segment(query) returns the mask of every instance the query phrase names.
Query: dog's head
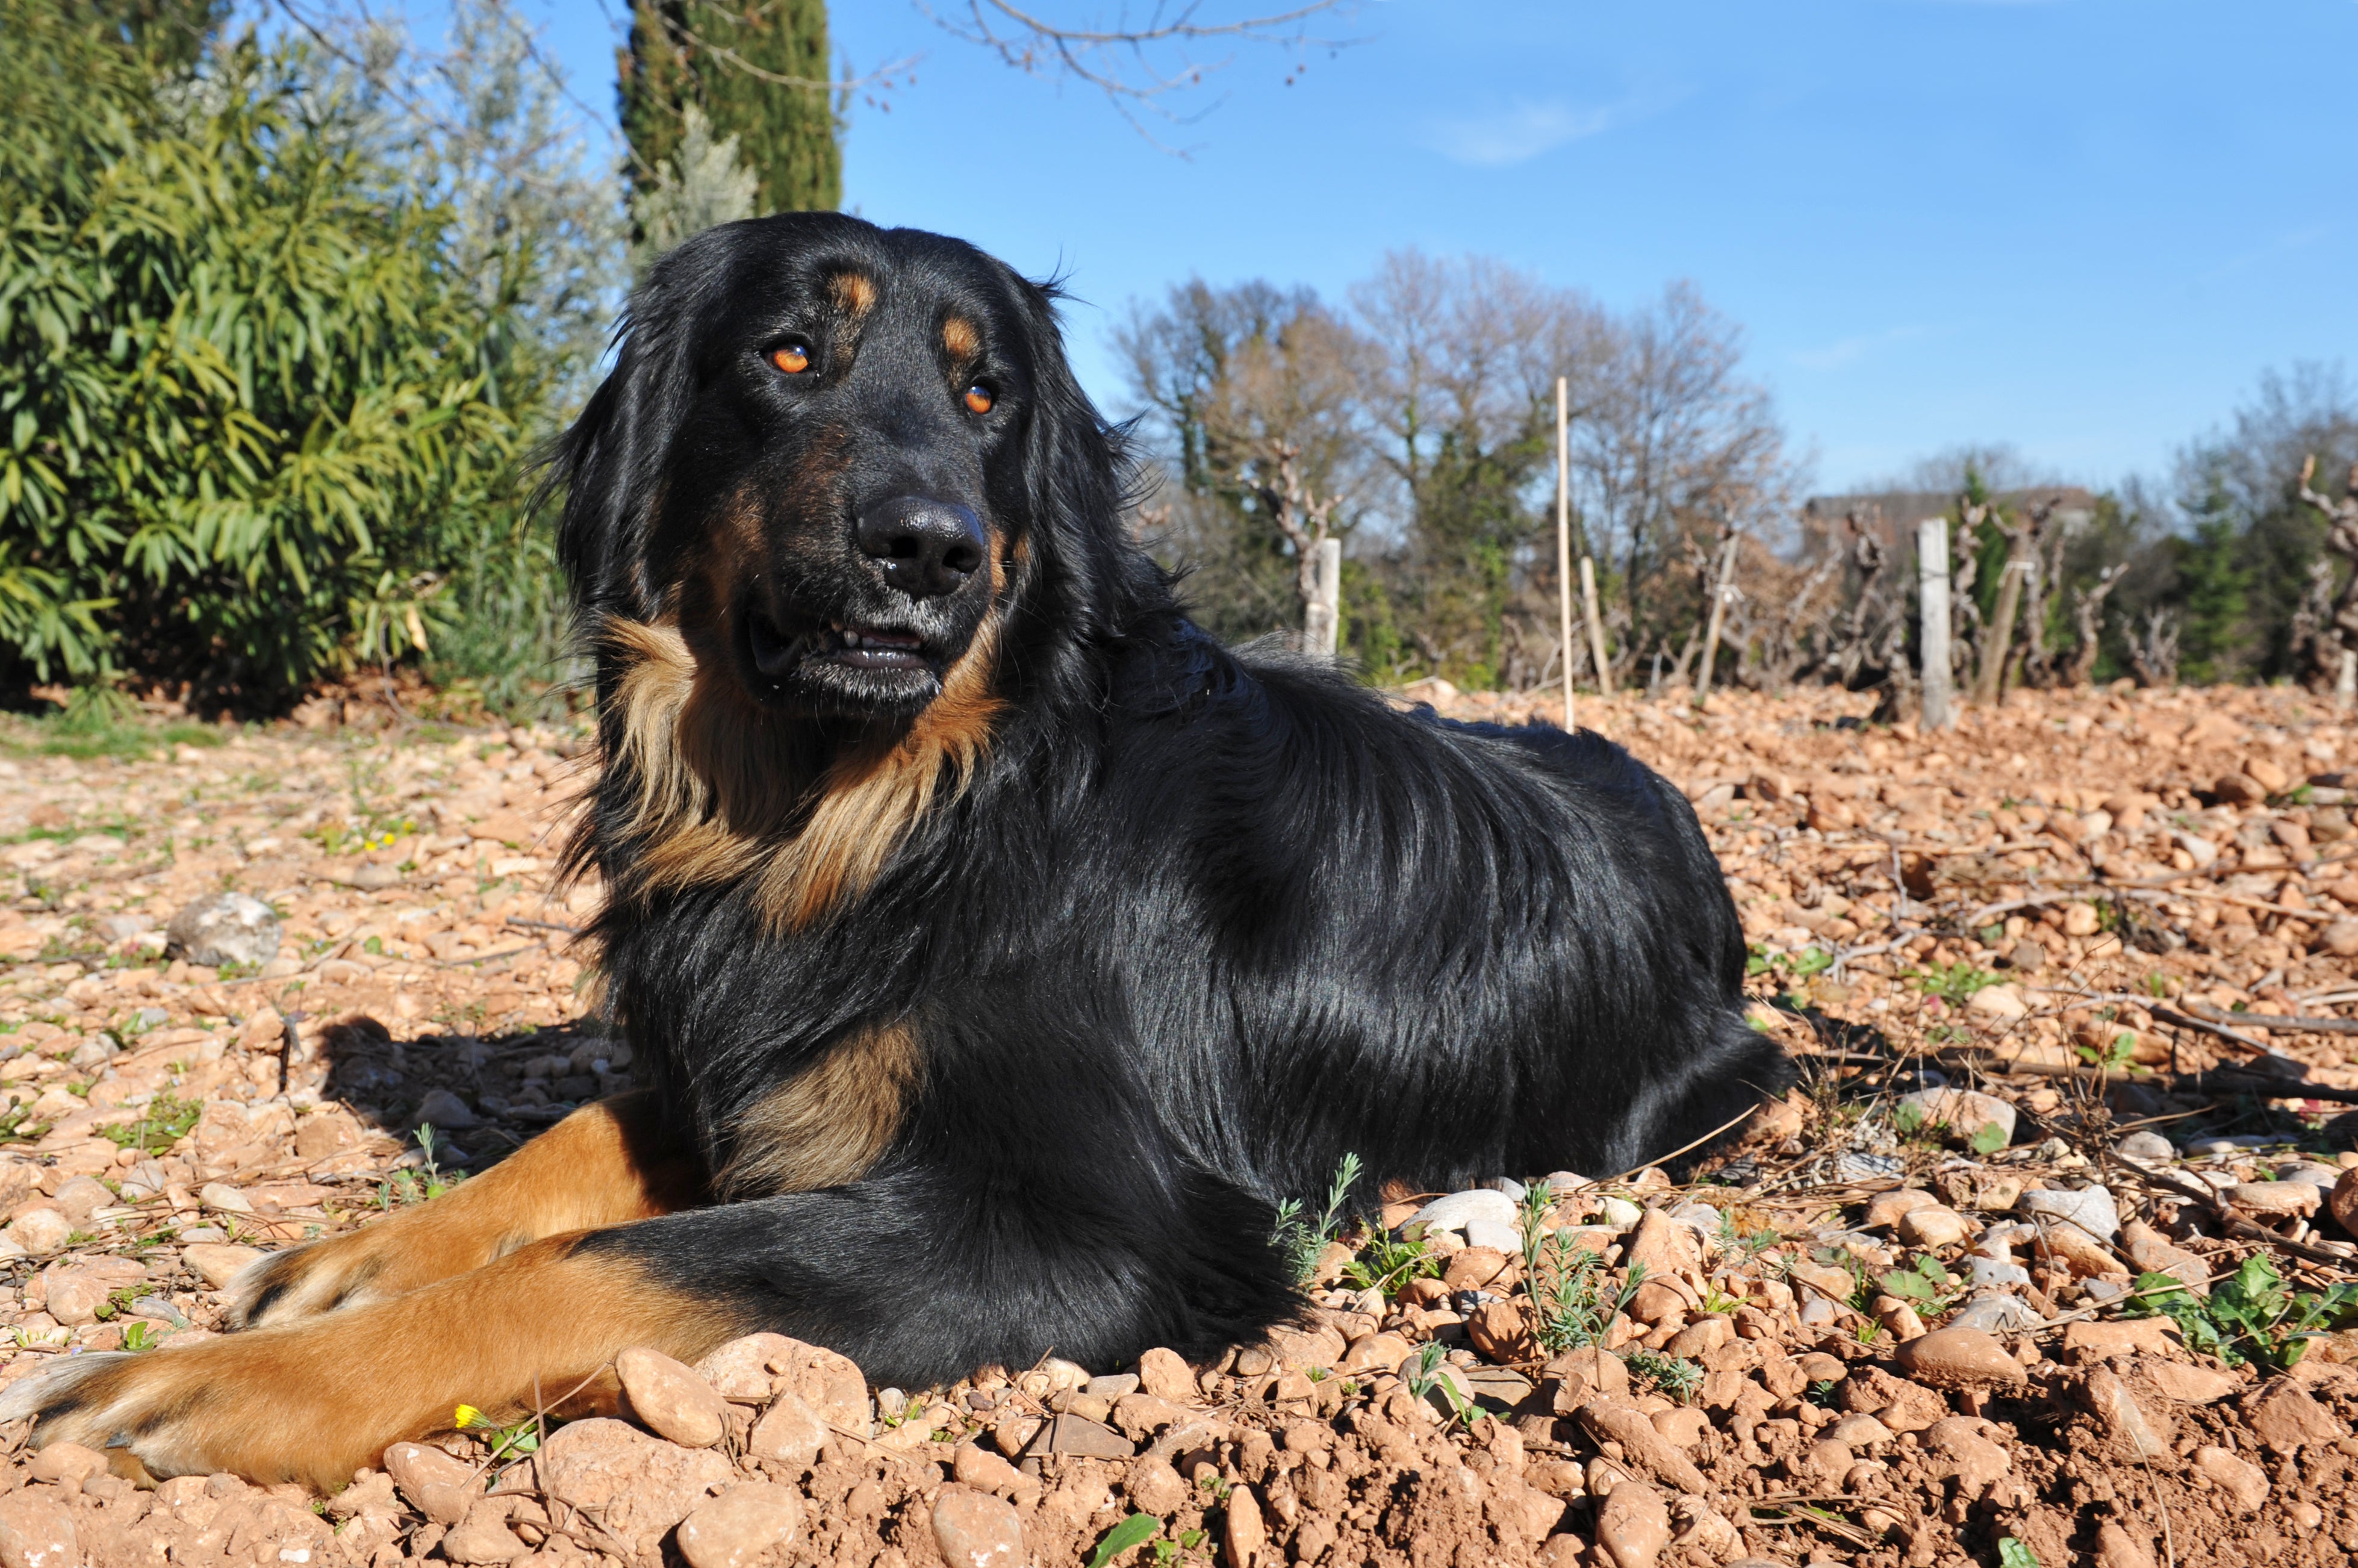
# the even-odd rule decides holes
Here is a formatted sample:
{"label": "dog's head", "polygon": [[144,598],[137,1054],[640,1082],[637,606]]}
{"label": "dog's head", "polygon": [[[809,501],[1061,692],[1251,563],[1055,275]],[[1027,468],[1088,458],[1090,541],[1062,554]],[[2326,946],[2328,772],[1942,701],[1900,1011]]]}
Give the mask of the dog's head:
{"label": "dog's head", "polygon": [[560,546],[583,605],[596,616],[676,624],[703,680],[727,679],[760,709],[783,718],[903,723],[937,699],[962,660],[983,654],[1011,604],[1026,593],[1061,598],[1052,619],[1085,635],[1106,614],[1107,563],[1130,554],[1120,535],[1117,445],[1070,376],[1047,291],[965,243],[821,212],[732,222],[700,234],[664,257],[632,299],[612,373],[556,451],[555,476],[566,493]]}

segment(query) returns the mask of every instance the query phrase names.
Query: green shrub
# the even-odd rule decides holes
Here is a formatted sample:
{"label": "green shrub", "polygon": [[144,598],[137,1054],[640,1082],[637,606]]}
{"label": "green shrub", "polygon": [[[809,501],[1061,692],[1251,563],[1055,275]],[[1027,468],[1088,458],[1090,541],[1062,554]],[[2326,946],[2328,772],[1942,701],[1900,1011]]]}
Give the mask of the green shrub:
{"label": "green shrub", "polygon": [[43,0],[0,0],[0,76],[12,113],[0,133],[0,644],[38,677],[102,678],[126,668],[267,703],[319,674],[432,653],[468,616],[512,603],[467,579],[491,563],[512,579],[535,560],[517,470],[580,357],[543,302],[566,255],[545,222],[487,232],[453,200],[466,191],[388,119],[381,93],[296,42],[265,48],[252,35],[212,49],[199,70],[157,78],[154,61]]}

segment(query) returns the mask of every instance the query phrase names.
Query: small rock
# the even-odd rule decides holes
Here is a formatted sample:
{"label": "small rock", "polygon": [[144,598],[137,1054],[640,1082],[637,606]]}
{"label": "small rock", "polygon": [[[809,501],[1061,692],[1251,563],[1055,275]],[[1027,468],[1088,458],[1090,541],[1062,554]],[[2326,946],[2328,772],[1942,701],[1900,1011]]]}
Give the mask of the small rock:
{"label": "small rock", "polygon": [[2223,1195],[2229,1203],[2249,1214],[2271,1217],[2305,1217],[2316,1214],[2323,1195],[2318,1187],[2305,1182],[2270,1181],[2240,1183],[2229,1187]]}
{"label": "small rock", "polygon": [[1609,1568],[1653,1568],[1671,1540],[1668,1505],[1660,1493],[1639,1482],[1629,1480],[1617,1484],[1597,1508],[1595,1552]]}
{"label": "small rock", "polygon": [[2125,1384],[2115,1372],[2102,1367],[2090,1371],[2085,1390],[2089,1408],[2105,1426],[2125,1457],[2148,1462],[2168,1453],[2169,1446],[2165,1434],[2158,1432]]}
{"label": "small rock", "polygon": [[1845,1416],[1822,1431],[1824,1438],[1852,1449],[1875,1447],[1892,1440],[1896,1433],[1875,1416],[1864,1413],[1854,1413]]}
{"label": "small rock", "polygon": [[1469,1245],[1466,1249],[1450,1257],[1442,1282],[1452,1292],[1484,1289],[1508,1266],[1509,1255],[1505,1250],[1488,1247]]}
{"label": "small rock", "polygon": [[1517,1223],[1516,1203],[1503,1193],[1486,1188],[1476,1188],[1444,1195],[1423,1206],[1410,1218],[1409,1225],[1421,1223],[1432,1229],[1463,1230],[1467,1222],[1481,1218],[1513,1231]]}
{"label": "small rock", "polygon": [[2320,948],[2337,957],[2358,957],[2358,919],[2343,918],[2335,920],[2324,926],[2317,940]]}
{"label": "small rock", "polygon": [[1020,1520],[1013,1506],[990,1494],[961,1486],[944,1486],[933,1500],[933,1528],[936,1546],[949,1568],[1020,1568],[1027,1560]]}
{"label": "small rock", "polygon": [[552,1505],[563,1503],[598,1520],[606,1535],[645,1562],[656,1561],[659,1541],[711,1491],[741,1478],[730,1461],[712,1449],[688,1450],[651,1436],[626,1422],[607,1417],[573,1422],[552,1433],[533,1461],[542,1489]]}
{"label": "small rock", "polygon": [[2243,1386],[2233,1375],[2214,1369],[2172,1362],[2144,1363],[2138,1370],[2165,1397],[2182,1403],[2208,1404],[2235,1392]]}
{"label": "small rock", "polygon": [[2028,1380],[2024,1368],[1992,1335],[1971,1327],[1949,1326],[1898,1346],[1894,1358],[1910,1377],[1931,1387],[1966,1389],[2018,1385]]}
{"label": "small rock", "polygon": [[[2018,1297],[1995,1291],[1974,1296],[1949,1318],[1946,1328],[1974,1330],[1985,1334],[2026,1332],[2039,1327],[2045,1319]],[[2028,1283],[2028,1272],[2015,1265],[2004,1266],[2023,1276],[2017,1282]]]}
{"label": "small rock", "polygon": [[1024,1477],[1007,1458],[981,1448],[970,1442],[959,1444],[952,1454],[952,1477],[960,1485],[1001,1496],[1010,1496],[1024,1482]]}
{"label": "small rock", "polygon": [[471,1466],[432,1445],[415,1443],[397,1443],[387,1447],[382,1464],[404,1497],[428,1519],[449,1527],[463,1521],[472,1505],[483,1497],[483,1482]]}
{"label": "small rock", "polygon": [[1625,1229],[1639,1223],[1645,1211],[1637,1204],[1624,1197],[1610,1195],[1599,1200],[1596,1213],[1601,1224],[1617,1230]]}
{"label": "small rock", "polygon": [[251,1216],[254,1211],[252,1202],[242,1190],[226,1183],[211,1182],[202,1186],[198,1194],[200,1202],[207,1207],[215,1211]]}
{"label": "small rock", "polygon": [[35,1454],[28,1465],[28,1472],[34,1480],[55,1483],[70,1480],[78,1483],[109,1472],[109,1460],[103,1453],[69,1442],[59,1442],[50,1444]]}
{"label": "small rock", "polygon": [[2268,792],[2256,781],[2240,771],[2218,775],[2212,785],[2212,792],[2222,802],[2235,805],[2254,804],[2265,800]]}
{"label": "small rock", "polygon": [[480,1125],[480,1119],[462,1098],[447,1088],[438,1087],[427,1091],[417,1106],[414,1118],[418,1124],[433,1126],[438,1131],[471,1129]]}
{"label": "small rock", "polygon": [[[1165,1347],[1154,1347],[1144,1352],[1140,1358],[1138,1374],[1141,1390],[1155,1398],[1174,1403],[1191,1405],[1201,1403],[1201,1391],[1192,1368],[1177,1353]],[[1488,1194],[1492,1197],[1504,1201],[1502,1195]]]}
{"label": "small rock", "polygon": [[1511,1224],[1502,1224],[1479,1217],[1467,1220],[1462,1230],[1469,1249],[1479,1248],[1497,1249],[1503,1251],[1519,1248],[1521,1239],[1519,1228]]}
{"label": "small rock", "polygon": [[833,1437],[829,1428],[806,1401],[792,1392],[780,1392],[767,1411],[756,1422],[747,1439],[747,1451],[758,1457],[773,1460],[792,1470],[807,1469],[816,1464],[818,1453]]}
{"label": "small rock", "polygon": [[2029,1011],[2029,1003],[2017,987],[2008,982],[1986,987],[1974,993],[1967,1002],[1967,1011],[1996,1022],[2011,1022],[2026,1017]]}
{"label": "small rock", "polygon": [[2025,937],[2016,942],[2008,952],[2006,960],[2012,968],[2028,974],[2035,973],[2045,966],[2047,959],[2046,950],[2038,941]]}
{"label": "small rock", "polygon": [[1112,1374],[1090,1378],[1083,1391],[1092,1396],[1109,1399],[1116,1399],[1136,1392],[1141,1385],[1137,1374]]}
{"label": "small rock", "polygon": [[1109,1426],[1068,1411],[1054,1417],[1046,1452],[1063,1455],[1128,1460],[1134,1453],[1133,1445]]}
{"label": "small rock", "polygon": [[2061,1222],[2040,1230],[2033,1249],[2041,1259],[2063,1263],[2075,1278],[2115,1276],[2125,1279],[2129,1272],[2107,1247],[2071,1224]]}
{"label": "small rock", "polygon": [[[2005,1143],[2011,1143],[2017,1125],[2017,1111],[2010,1103],[1974,1091],[1945,1087],[1915,1091],[1899,1098],[1896,1109],[1914,1108],[1926,1127],[1944,1127],[1951,1136],[1962,1141],[1971,1141],[1985,1126],[1996,1126],[2003,1134]],[[1976,994],[1975,1002],[1995,991],[2006,990],[2024,1011],[2018,994],[2005,987],[1993,987]]]}
{"label": "small rock", "polygon": [[1238,1484],[1232,1487],[1226,1500],[1223,1541],[1226,1549],[1223,1561],[1234,1568],[1251,1568],[1261,1560],[1268,1543],[1267,1524],[1256,1494],[1250,1485]]}
{"label": "small rock", "polygon": [[0,1568],[80,1568],[84,1559],[71,1514],[60,1501],[27,1491],[20,1491],[0,1498]]}
{"label": "small rock", "polygon": [[2115,1144],[2115,1152],[2123,1157],[2148,1164],[2166,1163],[2176,1157],[2175,1148],[2165,1136],[2149,1130],[2139,1130],[2127,1134]]}
{"label": "small rock", "polygon": [[1966,1259],[1968,1283],[1977,1289],[2012,1284],[2026,1285],[2031,1283],[2028,1270],[2017,1263],[1979,1255]]}
{"label": "small rock", "polygon": [[260,965],[276,957],[281,941],[281,925],[269,906],[244,893],[224,892],[196,900],[181,908],[167,925],[168,953],[198,966]]}
{"label": "small rock", "polygon": [[2106,1321],[2078,1320],[2064,1326],[2063,1347],[2066,1360],[2075,1365],[2085,1365],[2116,1356],[2145,1355],[2166,1358],[2181,1353],[2173,1320],[2158,1317]]}
{"label": "small rock", "polygon": [[1898,1234],[1903,1241],[1917,1248],[1937,1249],[1954,1245],[1966,1239],[1970,1229],[1963,1217],[1945,1206],[1932,1206],[1913,1210],[1903,1217],[1898,1225]]}
{"label": "small rock", "polygon": [[1700,1472],[1678,1449],[1664,1440],[1644,1413],[1614,1399],[1599,1398],[1582,1406],[1574,1414],[1579,1423],[1599,1444],[1609,1439],[1620,1443],[1628,1465],[1682,1493],[1704,1493],[1708,1488]]}
{"label": "small rock", "polygon": [[804,1508],[802,1497],[792,1487],[765,1482],[740,1482],[694,1509],[677,1528],[676,1538],[681,1555],[692,1568],[747,1568],[773,1552],[784,1553],[801,1535]]}
{"label": "small rock", "polygon": [[1901,1217],[1913,1210],[1939,1206],[1939,1200],[1931,1193],[1919,1188],[1901,1187],[1877,1194],[1869,1203],[1861,1224],[1865,1228],[1886,1228],[1898,1225]]}
{"label": "small rock", "polygon": [[36,1256],[47,1255],[61,1249],[75,1232],[71,1222],[55,1209],[44,1207],[22,1214],[7,1227],[7,1232],[27,1253]]}
{"label": "small rock", "polygon": [[1959,1480],[1962,1489],[1969,1494],[1980,1494],[2011,1469],[2011,1459],[2006,1449],[1983,1435],[1986,1424],[1974,1418],[1951,1416],[1935,1422],[1921,1434],[1922,1445],[1944,1462],[1937,1468]]}
{"label": "small rock", "polygon": [[241,1245],[198,1242],[183,1246],[182,1260],[214,1290],[223,1289],[246,1268],[266,1255],[261,1249]]}
{"label": "small rock", "polygon": [[2264,1471],[2221,1446],[2204,1446],[2197,1449],[2193,1456],[2196,1470],[2228,1495],[2244,1512],[2256,1511],[2266,1501],[2271,1486]]}
{"label": "small rock", "polygon": [[2158,1568],[2149,1546],[2141,1541],[2117,1522],[2108,1520],[2099,1524],[2096,1549],[2096,1568]]}
{"label": "small rock", "polygon": [[1836,1160],[1836,1173],[1844,1181],[1869,1181],[1898,1176],[1906,1171],[1906,1162],[1899,1156],[1854,1151],[1842,1153]]}
{"label": "small rock", "polygon": [[2078,1191],[2040,1190],[2023,1193],[2015,1206],[2019,1213],[2073,1224],[2098,1241],[2109,1241],[2118,1234],[2120,1227],[2117,1205],[2111,1193],[2099,1184]]}
{"label": "small rock", "polygon": [[2290,1455],[2304,1446],[2330,1446],[2345,1434],[2340,1423],[2307,1390],[2288,1380],[2278,1379],[2267,1384],[2245,1406],[2245,1415],[2254,1434],[2269,1452],[2279,1456]]}
{"label": "small rock", "polygon": [[60,1184],[53,1198],[59,1211],[78,1227],[86,1227],[100,1208],[114,1206],[118,1201],[115,1195],[97,1181],[86,1175],[76,1175]]}
{"label": "small rock", "polygon": [[719,1441],[727,1427],[727,1404],[718,1392],[683,1363],[647,1347],[630,1347],[616,1355],[615,1367],[624,1398],[623,1413],[671,1442],[691,1448],[709,1447]]}
{"label": "small rock", "polygon": [[1135,1510],[1166,1518],[1189,1500],[1190,1485],[1180,1477],[1166,1459],[1151,1454],[1134,1463],[1124,1480],[1124,1491]]}
{"label": "small rock", "polygon": [[2343,1231],[2353,1238],[2358,1238],[2358,1166],[2342,1171],[2327,1201],[2328,1210]]}
{"label": "small rock", "polygon": [[511,1498],[481,1498],[473,1504],[462,1522],[449,1531],[441,1542],[442,1554],[450,1562],[476,1568],[507,1563],[530,1554],[532,1550],[508,1528],[507,1518]]}
{"label": "small rock", "polygon": [[1622,1262],[1625,1269],[1641,1268],[1648,1280],[1664,1281],[1701,1270],[1703,1260],[1700,1240],[1693,1228],[1657,1210],[1645,1210],[1628,1243]]}

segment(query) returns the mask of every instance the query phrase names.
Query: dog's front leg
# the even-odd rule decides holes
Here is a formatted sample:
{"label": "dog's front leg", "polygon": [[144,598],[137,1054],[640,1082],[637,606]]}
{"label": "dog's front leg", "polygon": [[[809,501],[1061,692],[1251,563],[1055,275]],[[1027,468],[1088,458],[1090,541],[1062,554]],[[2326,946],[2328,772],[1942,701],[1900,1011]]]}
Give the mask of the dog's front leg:
{"label": "dog's front leg", "polygon": [[230,1287],[229,1317],[233,1326],[265,1326],[386,1299],[472,1270],[540,1238],[657,1216],[705,1201],[705,1173],[696,1155],[665,1132],[654,1095],[642,1090],[582,1108],[497,1165],[428,1203],[388,1216],[356,1231],[275,1254],[252,1265]]}

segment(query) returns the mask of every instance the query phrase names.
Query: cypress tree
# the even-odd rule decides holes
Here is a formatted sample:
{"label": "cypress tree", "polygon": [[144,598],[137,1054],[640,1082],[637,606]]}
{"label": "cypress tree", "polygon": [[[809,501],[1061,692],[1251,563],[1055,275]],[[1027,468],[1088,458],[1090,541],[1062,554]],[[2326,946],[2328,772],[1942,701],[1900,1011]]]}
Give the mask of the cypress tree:
{"label": "cypress tree", "polygon": [[634,0],[628,48],[618,54],[620,124],[635,156],[631,176],[635,192],[646,192],[680,147],[689,104],[702,109],[716,139],[736,136],[741,160],[756,178],[758,211],[837,208],[842,197],[838,125],[831,96],[825,0]]}

